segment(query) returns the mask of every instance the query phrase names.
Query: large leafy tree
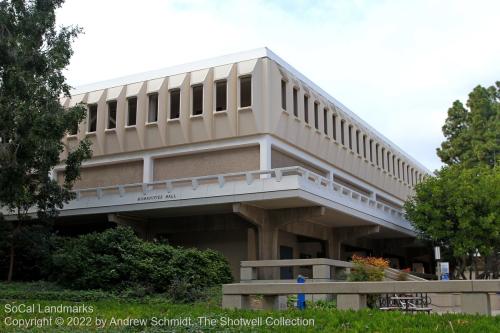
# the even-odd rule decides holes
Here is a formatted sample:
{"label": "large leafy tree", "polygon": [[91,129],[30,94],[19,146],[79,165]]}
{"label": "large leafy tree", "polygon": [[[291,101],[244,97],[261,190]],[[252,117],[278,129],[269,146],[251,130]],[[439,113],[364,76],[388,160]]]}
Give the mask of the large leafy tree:
{"label": "large leafy tree", "polygon": [[458,100],[454,102],[452,106],[448,111],[448,116],[442,130],[446,139],[437,150],[437,154],[445,164],[450,165],[460,164],[466,167],[472,167],[479,164],[485,164],[491,166],[498,165],[500,160],[500,82],[496,82],[496,86],[492,86],[488,88],[478,86],[469,94],[469,98],[466,107]]}
{"label": "large leafy tree", "polygon": [[[90,143],[85,140],[69,152],[65,160],[61,161],[61,154],[65,148],[61,140],[67,132],[75,128],[85,118],[85,108],[80,105],[65,110],[59,102],[61,96],[69,96],[69,89],[62,71],[69,63],[72,53],[71,42],[81,30],[76,27],[55,27],[55,10],[62,5],[63,0],[11,0],[0,2],[0,205],[17,214],[17,220],[13,222],[8,241],[10,245],[10,260],[8,280],[12,279],[16,242],[28,224],[29,210],[34,209],[37,213],[39,221],[46,221],[55,216],[64,203],[72,198],[71,187],[78,177],[81,163],[91,155]],[[65,179],[63,184],[59,184],[49,176],[52,169],[59,164],[65,164]]]}
{"label": "large leafy tree", "polygon": [[469,95],[466,107],[456,100],[448,111],[448,116],[442,130],[446,139],[436,152],[445,165],[432,177],[428,177],[415,187],[415,194],[405,204],[406,215],[423,238],[430,240],[435,244],[443,247],[446,253],[450,253],[458,268],[455,275],[464,277],[463,273],[468,260],[472,268],[473,256],[479,252],[486,260],[486,270],[498,277],[498,253],[500,249],[500,170],[498,164],[500,156],[500,82],[488,88],[477,86]]}

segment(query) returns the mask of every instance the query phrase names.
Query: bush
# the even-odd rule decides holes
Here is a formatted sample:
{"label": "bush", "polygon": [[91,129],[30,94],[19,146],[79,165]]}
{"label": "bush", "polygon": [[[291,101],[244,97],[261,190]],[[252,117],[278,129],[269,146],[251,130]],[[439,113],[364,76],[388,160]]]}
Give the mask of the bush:
{"label": "bush", "polygon": [[372,257],[362,257],[354,255],[352,260],[355,265],[348,277],[348,281],[382,281],[384,277],[384,269],[389,267],[389,263],[386,259],[382,258]]}
{"label": "bush", "polygon": [[[181,299],[192,300],[191,294],[195,295],[202,289],[232,281],[230,270],[226,259],[218,252],[211,250],[184,249],[160,243],[153,243],[144,241],[138,238],[130,228],[119,227],[115,229],[110,229],[100,233],[94,233],[70,239],[66,239],[53,256],[53,268],[55,273],[52,277],[57,283],[70,288],[87,290],[92,289],[123,290],[139,295],[143,295],[153,292],[168,292],[173,294],[175,299]],[[173,291],[174,285],[178,289]]]}

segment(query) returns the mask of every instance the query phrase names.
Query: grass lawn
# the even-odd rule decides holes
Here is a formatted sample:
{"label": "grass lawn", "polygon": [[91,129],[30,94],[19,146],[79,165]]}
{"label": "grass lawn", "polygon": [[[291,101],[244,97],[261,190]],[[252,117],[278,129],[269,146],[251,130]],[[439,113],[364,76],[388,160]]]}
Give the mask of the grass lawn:
{"label": "grass lawn", "polygon": [[[420,332],[479,332],[483,333],[500,332],[500,317],[490,317],[455,314],[445,315],[426,314],[406,315],[401,313],[370,310],[356,312],[327,309],[310,309],[303,311],[292,310],[277,312],[251,311],[232,311],[220,309],[218,297],[210,298],[208,302],[191,304],[175,304],[160,296],[141,298],[134,296],[116,295],[104,292],[92,292],[66,291],[52,285],[43,283],[25,284],[16,283],[8,285],[0,283],[0,332],[266,332],[270,331],[277,332]],[[46,320],[43,327],[20,328],[19,325],[35,318]],[[73,307],[80,305],[79,313],[62,313],[61,304]],[[60,326],[55,321],[63,320],[64,324]],[[16,309],[24,312],[12,313]],[[127,318],[137,320],[127,322]],[[293,326],[294,322],[303,326]],[[32,309],[34,313],[25,313]],[[83,309],[83,303],[88,307]],[[292,321],[287,324],[287,319]],[[105,326],[101,328],[96,325]]]}

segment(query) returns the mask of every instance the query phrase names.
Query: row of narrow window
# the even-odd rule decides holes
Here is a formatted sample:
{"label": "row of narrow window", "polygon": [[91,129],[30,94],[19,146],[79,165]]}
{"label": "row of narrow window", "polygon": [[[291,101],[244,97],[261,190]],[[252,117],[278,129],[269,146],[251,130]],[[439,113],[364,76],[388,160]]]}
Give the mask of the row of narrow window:
{"label": "row of narrow window", "polygon": [[[239,108],[250,107],[252,102],[252,91],[251,76],[244,76],[239,78]],[[227,111],[227,80],[215,81],[215,112]],[[181,89],[177,88],[169,90],[169,119],[179,119],[181,108]],[[203,114],[203,84],[191,86],[192,97],[191,114],[194,116]],[[148,104],[147,123],[154,123],[158,121],[158,112],[159,106],[158,97],[158,93],[148,94]],[[127,97],[126,126],[135,126],[137,123],[137,97]],[[107,118],[106,129],[115,129],[117,125],[117,100],[111,100],[107,102]],[[97,130],[98,108],[97,104],[90,104],[88,107],[88,125],[87,132],[92,133]],[[69,135],[76,135],[78,129],[74,128]]]}
{"label": "row of narrow window", "polygon": [[[385,170],[412,186],[421,181],[423,176],[408,165],[406,162],[402,161],[389,151],[382,147],[377,143],[375,143],[375,153],[373,149],[374,140],[370,138],[367,150],[367,135],[362,135],[363,148],[361,153],[360,141],[361,139],[361,130],[356,130],[355,135],[356,141],[355,149],[356,153]],[[347,147],[354,152],[353,141],[353,125],[347,125],[347,144],[345,141],[346,121],[342,119],[340,123],[340,141],[343,146]],[[283,110],[287,111],[287,86],[288,82],[285,80],[281,80],[281,106]],[[292,103],[293,115],[298,118],[299,116],[298,103],[298,98],[299,88],[293,86],[293,98]],[[303,97],[304,109],[304,121],[309,125],[309,96],[305,93]],[[315,130],[319,130],[319,102],[315,100],[313,113]],[[329,135],[328,130],[328,108],[323,108],[323,131],[325,135]],[[332,138],[337,141],[337,116],[333,113],[332,118],[333,129]],[[378,157],[380,151],[382,158]]]}

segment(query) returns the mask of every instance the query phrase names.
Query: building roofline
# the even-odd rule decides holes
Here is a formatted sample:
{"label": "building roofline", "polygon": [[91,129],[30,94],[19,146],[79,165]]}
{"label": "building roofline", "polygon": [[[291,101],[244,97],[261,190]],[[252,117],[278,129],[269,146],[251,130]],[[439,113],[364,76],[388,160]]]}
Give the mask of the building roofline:
{"label": "building roofline", "polygon": [[190,72],[207,68],[225,65],[253,59],[263,58],[266,57],[274,61],[291,73],[297,78],[306,84],[346,114],[361,124],[368,131],[372,132],[372,135],[377,137],[392,149],[397,151],[411,162],[430,174],[432,173],[429,169],[412,157],[397,145],[382,134],[344,105],[297,70],[276,54],[266,47],[249,50],[216,57],[169,67],[157,70],[149,71],[84,85],[78,87],[72,90],[70,94],[74,95],[135,83]]}

